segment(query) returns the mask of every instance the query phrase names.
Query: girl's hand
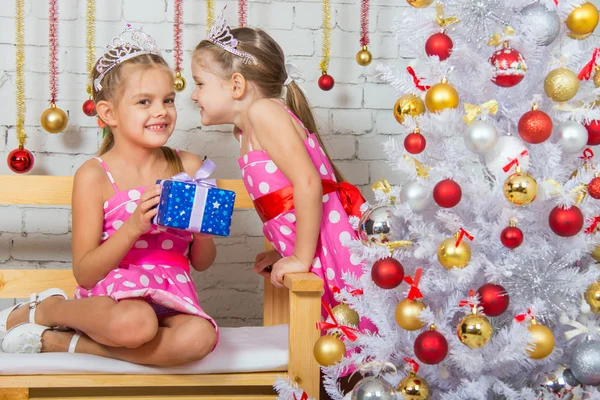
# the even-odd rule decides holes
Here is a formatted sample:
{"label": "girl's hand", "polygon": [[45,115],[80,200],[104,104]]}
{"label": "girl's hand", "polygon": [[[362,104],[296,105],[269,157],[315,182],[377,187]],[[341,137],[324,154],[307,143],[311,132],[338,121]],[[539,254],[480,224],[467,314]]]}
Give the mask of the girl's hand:
{"label": "girl's hand", "polygon": [[273,264],[283,257],[275,250],[269,250],[271,251],[262,252],[257,255],[255,260],[254,271],[260,275],[269,278],[271,275],[271,271]]}
{"label": "girl's hand", "polygon": [[150,230],[152,225],[152,220],[158,211],[158,207],[156,207],[160,201],[161,186],[157,184],[153,187],[147,188],[141,196],[140,201],[133,214],[126,222],[137,236],[140,236]]}
{"label": "girl's hand", "polygon": [[280,288],[284,288],[283,280],[285,274],[290,273],[304,273],[309,271],[309,268],[305,266],[299,260],[296,256],[289,256],[281,259],[274,264],[271,274],[271,281],[274,286]]}

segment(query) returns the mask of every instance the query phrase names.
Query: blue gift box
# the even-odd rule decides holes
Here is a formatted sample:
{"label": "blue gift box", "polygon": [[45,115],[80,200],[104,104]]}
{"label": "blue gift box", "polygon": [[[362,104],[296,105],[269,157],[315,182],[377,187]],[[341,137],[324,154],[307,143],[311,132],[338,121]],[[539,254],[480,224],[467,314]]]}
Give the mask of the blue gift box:
{"label": "blue gift box", "polygon": [[157,225],[194,232],[200,232],[213,235],[226,236],[230,235],[230,228],[235,198],[235,192],[218,188],[214,179],[207,179],[216,167],[212,161],[206,160],[193,178],[184,173],[177,174],[170,179],[157,181],[162,187],[158,212],[153,222]]}

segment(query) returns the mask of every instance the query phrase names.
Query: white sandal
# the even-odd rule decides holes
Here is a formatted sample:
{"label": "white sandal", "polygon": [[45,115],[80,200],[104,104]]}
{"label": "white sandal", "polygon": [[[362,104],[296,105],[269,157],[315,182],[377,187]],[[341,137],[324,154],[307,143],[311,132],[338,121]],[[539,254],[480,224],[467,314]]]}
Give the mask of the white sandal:
{"label": "white sandal", "polygon": [[0,334],[6,333],[7,329],[7,321],[11,313],[18,308],[25,305],[29,305],[30,310],[29,315],[29,322],[35,324],[35,312],[37,305],[46,299],[53,296],[60,296],[67,300],[68,298],[67,294],[63,290],[56,288],[52,288],[41,292],[38,294],[32,293],[28,302],[22,302],[1,311],[0,312]]}
{"label": "white sandal", "polygon": [[[41,352],[42,346],[42,334],[47,330],[53,330],[51,328],[31,323],[23,323],[13,327],[5,334],[0,342],[0,347],[4,353],[27,354],[36,354]],[[81,336],[80,332],[76,331],[69,344],[68,351],[70,353],[74,353],[77,344]]]}

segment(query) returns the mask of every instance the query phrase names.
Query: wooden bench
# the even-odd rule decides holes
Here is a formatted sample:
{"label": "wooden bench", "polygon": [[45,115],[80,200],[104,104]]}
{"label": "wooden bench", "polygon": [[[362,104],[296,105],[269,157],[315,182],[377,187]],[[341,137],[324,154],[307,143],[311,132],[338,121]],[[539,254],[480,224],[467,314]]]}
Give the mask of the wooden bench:
{"label": "wooden bench", "polygon": [[[286,374],[281,372],[242,373],[191,375],[19,375],[0,375],[0,400],[43,399],[68,398],[72,400],[87,399],[169,399],[173,398],[198,399],[276,399],[272,386],[277,377]],[[264,326],[289,324],[289,356],[287,375],[296,382],[312,397],[319,400],[319,367],[313,356],[313,345],[320,335],[314,324],[320,320],[321,298],[324,283],[316,275],[308,273],[285,275],[285,289],[276,289],[267,278],[264,285]],[[62,206],[71,204],[72,177],[54,176],[22,176],[5,175],[0,177],[0,204]],[[0,298],[28,298],[31,293],[58,286],[69,293],[74,293],[76,283],[71,270],[25,269],[0,269]],[[218,180],[218,187],[237,192],[235,209],[253,209],[253,204],[247,193],[241,180]],[[265,249],[271,249],[269,242],[265,240]]]}

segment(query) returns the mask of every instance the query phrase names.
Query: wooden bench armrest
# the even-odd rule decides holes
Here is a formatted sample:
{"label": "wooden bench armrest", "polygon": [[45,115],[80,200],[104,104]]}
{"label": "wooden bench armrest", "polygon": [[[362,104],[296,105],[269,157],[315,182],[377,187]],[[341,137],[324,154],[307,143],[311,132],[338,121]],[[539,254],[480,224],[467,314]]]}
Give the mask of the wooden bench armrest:
{"label": "wooden bench armrest", "polygon": [[323,280],[316,275],[312,273],[297,273],[293,274],[286,274],[284,277],[284,283],[287,288],[292,292],[318,292],[322,294],[323,290]]}

